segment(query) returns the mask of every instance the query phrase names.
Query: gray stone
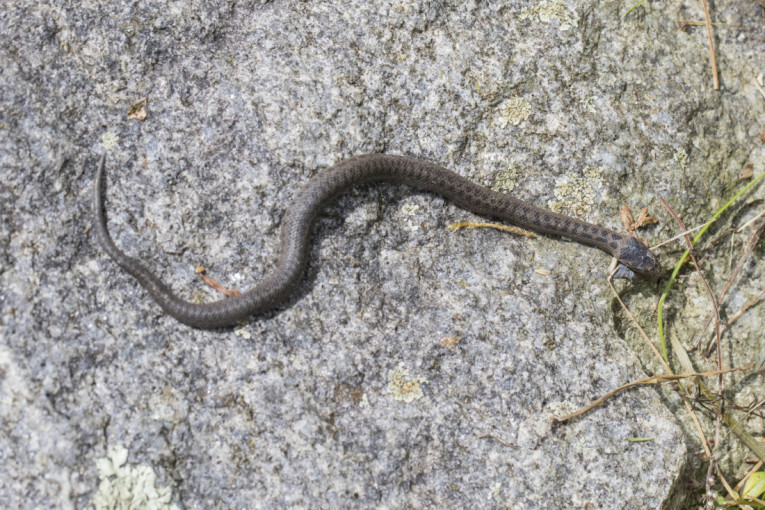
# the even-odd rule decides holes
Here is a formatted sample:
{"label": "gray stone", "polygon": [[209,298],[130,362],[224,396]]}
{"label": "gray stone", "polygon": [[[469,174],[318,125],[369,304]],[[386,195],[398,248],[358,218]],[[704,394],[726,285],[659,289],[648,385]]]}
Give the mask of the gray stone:
{"label": "gray stone", "polygon": [[[551,237],[523,238],[492,230],[448,231],[453,221],[485,221],[433,195],[394,185],[364,186],[340,198],[318,221],[309,273],[297,296],[281,308],[227,331],[194,331],[163,314],[142,288],[105,255],[90,232],[94,173],[100,153],[108,151],[109,224],[119,246],[148,264],[187,299],[219,299],[193,272],[200,265],[225,286],[245,290],[274,268],[279,221],[296,190],[317,172],[354,154],[376,152],[410,155],[436,162],[478,182],[618,230],[619,206],[647,207],[663,221],[643,234],[653,242],[673,236],[677,229],[655,199],[664,195],[691,226],[706,221],[745,162],[761,173],[765,154],[757,138],[764,109],[751,70],[764,68],[761,29],[717,30],[722,91],[712,91],[705,32],[676,29],[677,8],[651,1],[625,17],[623,4],[543,0],[539,3],[414,1],[342,2],[8,2],[0,20],[0,336],[0,502],[7,508],[129,507],[238,508],[658,508],[685,497],[674,489],[693,464],[694,436],[671,389],[633,388],[571,423],[553,427],[551,418],[585,405],[613,388],[662,370],[624,320],[605,282],[610,258],[594,249]],[[653,324],[656,287],[638,282],[618,286],[643,324]],[[725,1],[713,7],[727,23],[751,23],[754,6]],[[147,96],[146,121],[126,119],[129,106]],[[742,324],[737,339],[757,332],[757,315]],[[654,441],[633,444],[626,439],[645,436]]]}

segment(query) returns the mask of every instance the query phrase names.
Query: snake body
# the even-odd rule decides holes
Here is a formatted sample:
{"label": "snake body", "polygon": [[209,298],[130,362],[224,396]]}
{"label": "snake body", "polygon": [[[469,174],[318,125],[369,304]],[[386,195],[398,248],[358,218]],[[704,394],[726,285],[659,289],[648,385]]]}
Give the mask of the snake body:
{"label": "snake body", "polygon": [[183,323],[199,328],[215,328],[231,326],[248,317],[275,308],[294,292],[304,276],[308,263],[311,234],[319,213],[336,197],[356,185],[381,181],[404,184],[439,194],[471,212],[498,218],[533,231],[564,236],[578,242],[596,247],[612,255],[631,270],[648,279],[656,278],[661,268],[654,255],[636,239],[593,224],[543,209],[477,184],[440,166],[421,160],[396,155],[370,154],[350,158],[325,170],[312,178],[293,200],[282,219],[280,255],[275,270],[252,289],[239,295],[211,303],[197,304],[181,299],[151,271],[137,259],[128,256],[115,245],[107,229],[104,207],[105,181],[105,154],[101,162],[95,184],[94,216],[96,233],[109,256],[144,287],[163,310]]}

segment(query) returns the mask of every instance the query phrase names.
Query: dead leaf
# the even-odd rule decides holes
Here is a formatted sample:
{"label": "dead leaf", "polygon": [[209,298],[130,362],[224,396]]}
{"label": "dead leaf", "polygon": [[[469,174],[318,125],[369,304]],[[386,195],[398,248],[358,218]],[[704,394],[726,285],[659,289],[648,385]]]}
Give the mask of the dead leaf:
{"label": "dead leaf", "polygon": [[440,344],[449,349],[452,349],[458,345],[458,344],[461,340],[461,338],[457,337],[444,337],[439,340]]}
{"label": "dead leaf", "polygon": [[648,215],[647,208],[642,208],[639,215],[638,219],[635,224],[635,228],[640,228],[647,225],[651,224],[658,223],[658,218]]}
{"label": "dead leaf", "polygon": [[145,120],[147,116],[146,107],[147,102],[149,98],[144,98],[144,99],[133,104],[130,108],[127,114],[127,119],[132,120],[137,120],[141,121]]}
{"label": "dead leaf", "polygon": [[752,178],[753,174],[754,165],[752,162],[748,162],[743,166],[741,171],[738,176],[739,181],[740,180]]}
{"label": "dead leaf", "polygon": [[629,209],[625,204],[620,208],[619,215],[620,213],[620,218],[624,226],[628,232],[632,232],[635,228],[634,223],[634,219]]}

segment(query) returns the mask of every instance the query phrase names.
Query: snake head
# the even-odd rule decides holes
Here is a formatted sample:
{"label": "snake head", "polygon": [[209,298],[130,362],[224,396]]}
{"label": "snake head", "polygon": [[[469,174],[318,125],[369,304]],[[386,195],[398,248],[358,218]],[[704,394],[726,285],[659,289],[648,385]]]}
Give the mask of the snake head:
{"label": "snake head", "polygon": [[656,280],[662,271],[662,268],[654,254],[638,240],[631,237],[626,246],[622,248],[619,253],[618,260],[623,264],[643,278],[651,281]]}

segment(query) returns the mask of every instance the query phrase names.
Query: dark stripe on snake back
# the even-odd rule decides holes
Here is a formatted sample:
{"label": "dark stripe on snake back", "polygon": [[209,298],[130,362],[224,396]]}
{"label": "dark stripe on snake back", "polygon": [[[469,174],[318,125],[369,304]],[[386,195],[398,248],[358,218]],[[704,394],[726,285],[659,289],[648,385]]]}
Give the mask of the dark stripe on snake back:
{"label": "dark stripe on snake back", "polygon": [[211,303],[195,304],[181,299],[151,271],[139,261],[127,255],[114,244],[107,229],[104,207],[105,181],[105,154],[101,162],[96,181],[94,206],[95,230],[105,250],[111,258],[140,283],[166,312],[185,324],[200,328],[214,328],[231,326],[244,319],[276,307],[294,292],[304,276],[308,262],[311,235],[317,216],[336,197],[356,185],[381,181],[404,184],[442,195],[463,208],[478,214],[495,217],[536,232],[560,235],[581,243],[599,248],[612,255],[628,268],[649,279],[657,277],[660,267],[654,255],[637,240],[605,228],[534,206],[511,196],[486,188],[437,165],[408,157],[378,154],[354,156],[314,176],[291,202],[282,220],[280,254],[275,269],[254,288],[239,295]]}

